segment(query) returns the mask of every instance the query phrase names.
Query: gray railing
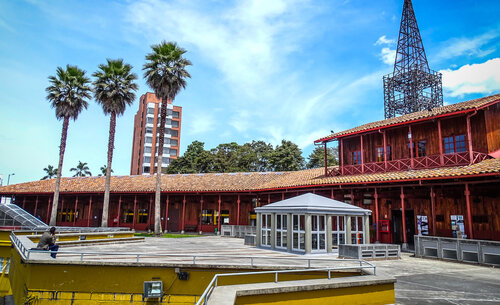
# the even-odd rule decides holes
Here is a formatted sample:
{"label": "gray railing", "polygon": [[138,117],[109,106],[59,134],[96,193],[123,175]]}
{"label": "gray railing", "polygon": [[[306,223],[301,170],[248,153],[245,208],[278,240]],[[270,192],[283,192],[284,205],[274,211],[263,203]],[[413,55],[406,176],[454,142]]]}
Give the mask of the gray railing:
{"label": "gray railing", "polygon": [[247,235],[255,235],[256,233],[256,226],[235,225],[221,225],[221,236],[227,236],[234,237],[243,238]]}
{"label": "gray railing", "polygon": [[[308,272],[327,271],[327,275],[328,279],[332,278],[331,271],[352,270],[359,270],[361,273],[365,269],[373,269],[373,275],[376,275],[376,266],[368,262],[364,261],[359,261],[360,265],[358,266],[335,267],[321,268],[312,268],[304,269],[286,270],[266,271],[250,272],[234,273],[230,273],[216,274],[203,293],[200,297],[196,305],[206,305],[212,293],[217,286],[218,288],[218,279],[221,277],[240,276],[244,276],[264,274],[274,274],[274,283],[277,283],[279,280],[278,275],[284,273],[297,273]],[[363,266],[364,263],[367,266]]]}

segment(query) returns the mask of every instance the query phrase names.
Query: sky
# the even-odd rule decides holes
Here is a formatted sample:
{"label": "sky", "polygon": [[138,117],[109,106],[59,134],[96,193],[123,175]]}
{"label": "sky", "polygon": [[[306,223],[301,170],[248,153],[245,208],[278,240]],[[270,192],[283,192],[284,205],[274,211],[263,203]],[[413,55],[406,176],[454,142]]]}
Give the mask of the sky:
{"label": "sky", "polygon": [[[121,58],[134,67],[139,86],[136,101],[117,121],[113,168],[115,175],[128,175],[130,171],[134,114],[138,111],[139,96],[151,90],[144,81],[142,68],[152,45],[164,41],[175,41],[188,52],[184,55],[194,64],[187,69],[191,75],[186,88],[176,97],[174,104],[183,107],[180,153],[194,140],[203,141],[206,149],[228,142],[245,143],[254,140],[262,140],[277,145],[284,139],[296,142],[306,158],[314,148],[313,141],[328,134],[384,118],[382,76],[392,72],[403,0],[238,0],[232,1],[212,0],[62,1],[0,1],[0,171],[5,183],[11,173],[10,184],[37,180],[44,176],[43,168],[49,165],[57,166],[62,125],[46,98],[45,88],[49,86],[48,77],[67,64],[76,65],[91,74],[108,58]],[[442,72],[445,104],[450,104],[500,92],[500,1],[480,0],[414,0],[413,4],[430,68]],[[97,175],[106,162],[109,120],[93,99],[76,120],[70,122],[62,176],[71,176],[70,168],[76,167],[78,161],[87,162],[93,174]]]}

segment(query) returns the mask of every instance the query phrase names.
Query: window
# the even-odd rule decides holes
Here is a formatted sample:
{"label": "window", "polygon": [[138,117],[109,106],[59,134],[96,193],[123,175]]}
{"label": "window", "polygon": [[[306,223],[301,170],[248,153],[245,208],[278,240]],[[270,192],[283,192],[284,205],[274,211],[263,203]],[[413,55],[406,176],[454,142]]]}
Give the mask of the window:
{"label": "window", "polygon": [[352,153],[352,163],[353,165],[360,164],[361,164],[361,151],[355,151],[353,152]]}
{"label": "window", "polygon": [[173,111],[173,117],[175,118],[179,118],[179,112],[177,111]]}
{"label": "window", "polygon": [[143,173],[150,173],[150,167],[149,166],[145,166],[143,169]]}
{"label": "window", "polygon": [[286,249],[287,247],[287,215],[285,214],[276,214],[276,239],[275,244],[277,248],[282,248]]}
{"label": "window", "polygon": [[178,128],[179,126],[179,121],[177,121],[173,120],[172,123],[172,127]]}
{"label": "window", "polygon": [[152,150],[150,146],[146,146],[144,149],[144,153],[151,153]]}
{"label": "window", "polygon": [[445,153],[448,154],[457,153],[466,151],[465,139],[465,135],[457,135],[455,136],[446,137],[442,140],[444,140],[444,145]]}
{"label": "window", "polygon": [[145,143],[152,143],[152,137],[146,137],[145,139]]}
{"label": "window", "polygon": [[152,134],[153,132],[153,128],[149,127],[146,127],[145,132],[147,134]]}
{"label": "window", "polygon": [[332,215],[332,244],[335,245],[345,244],[345,216],[338,216],[334,215],[333,217]]}
{"label": "window", "polygon": [[299,251],[305,251],[305,215],[292,215],[292,249]]}
{"label": "window", "polygon": [[149,156],[145,156],[144,159],[144,163],[150,163],[151,161],[151,157]]}
{"label": "window", "polygon": [[271,246],[271,214],[261,214],[261,246]]}
{"label": "window", "polygon": [[147,110],[147,114],[154,114],[154,108],[148,108]]}
{"label": "window", "polygon": [[176,130],[172,130],[171,133],[172,137],[178,137],[178,131]]}
{"label": "window", "polygon": [[148,117],[147,118],[147,124],[153,124],[154,122],[154,118]]}
{"label": "window", "polygon": [[[383,147],[377,147],[377,162],[383,162],[384,160],[384,151]],[[391,150],[391,146],[387,146],[387,161],[393,160],[392,159]]]}
{"label": "window", "polygon": [[[427,155],[426,152],[426,140],[422,140],[420,141],[415,141],[411,144],[413,144],[413,157],[423,157]],[[410,143],[408,143],[408,147],[410,150]],[[411,157],[411,152],[409,152],[409,153]]]}
{"label": "window", "polygon": [[171,140],[170,142],[171,146],[175,146],[173,147],[178,146],[178,140]]}
{"label": "window", "polygon": [[203,210],[202,213],[201,218],[202,225],[210,225],[214,223],[213,219],[214,215],[213,210]]}
{"label": "window", "polygon": [[170,149],[170,155],[177,155],[177,150],[175,149]]}

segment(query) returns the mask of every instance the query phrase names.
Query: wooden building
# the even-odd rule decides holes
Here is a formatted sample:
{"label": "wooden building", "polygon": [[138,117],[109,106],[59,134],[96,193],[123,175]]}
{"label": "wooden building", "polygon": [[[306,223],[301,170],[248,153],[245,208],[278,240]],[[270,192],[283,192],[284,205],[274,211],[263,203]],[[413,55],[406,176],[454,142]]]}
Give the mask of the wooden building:
{"label": "wooden building", "polygon": [[[195,231],[214,232],[222,224],[245,225],[256,223],[254,208],[309,192],[353,204],[372,211],[370,223],[372,241],[412,244],[414,233],[451,237],[464,231],[468,238],[500,240],[500,94],[371,123],[330,135],[314,142],[327,146],[329,142],[338,141],[341,166],[289,172],[194,174],[162,175],[161,215],[162,227],[170,231]],[[112,176],[109,226],[126,226],[140,231],[153,227],[154,194],[155,176]],[[58,225],[71,226],[100,226],[105,178],[101,177],[62,178],[58,217]],[[55,179],[30,182],[1,187],[0,196],[12,196],[17,204],[45,221],[49,221]]]}

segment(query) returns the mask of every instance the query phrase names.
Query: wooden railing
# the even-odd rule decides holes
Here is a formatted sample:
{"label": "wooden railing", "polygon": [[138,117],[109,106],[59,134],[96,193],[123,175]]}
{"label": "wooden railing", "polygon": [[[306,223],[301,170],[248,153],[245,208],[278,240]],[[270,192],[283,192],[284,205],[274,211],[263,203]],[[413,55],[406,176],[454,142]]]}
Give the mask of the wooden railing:
{"label": "wooden railing", "polygon": [[471,159],[470,152],[463,152],[451,154],[433,155],[413,158],[413,163],[411,158],[400,159],[383,162],[375,162],[353,165],[344,165],[343,167],[335,168],[327,171],[327,176],[352,175],[366,174],[397,171],[402,171],[422,169],[427,169],[441,167],[459,166],[473,164],[481,162],[489,156],[485,153],[473,151]]}

